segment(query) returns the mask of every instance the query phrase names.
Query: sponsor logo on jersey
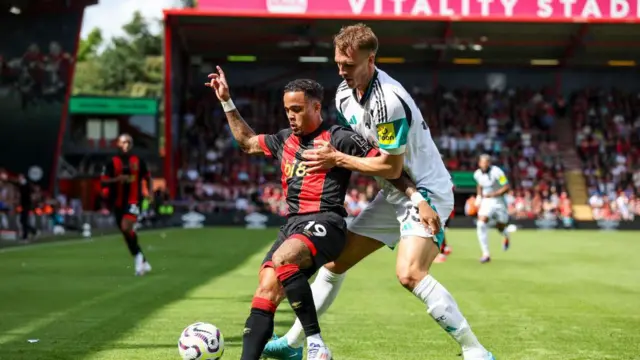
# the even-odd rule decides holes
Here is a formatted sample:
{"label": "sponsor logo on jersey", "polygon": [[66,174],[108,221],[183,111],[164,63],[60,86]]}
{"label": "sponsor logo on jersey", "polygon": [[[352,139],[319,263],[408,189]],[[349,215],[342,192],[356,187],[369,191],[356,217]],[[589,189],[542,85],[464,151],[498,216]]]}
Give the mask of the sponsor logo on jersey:
{"label": "sponsor logo on jersey", "polygon": [[304,177],[307,175],[307,171],[306,167],[300,162],[296,160],[290,162],[285,160],[284,165],[282,170],[286,178],[297,177]]}
{"label": "sponsor logo on jersey", "polygon": [[378,140],[381,145],[393,145],[396,141],[396,132],[393,123],[384,123],[377,125]]}

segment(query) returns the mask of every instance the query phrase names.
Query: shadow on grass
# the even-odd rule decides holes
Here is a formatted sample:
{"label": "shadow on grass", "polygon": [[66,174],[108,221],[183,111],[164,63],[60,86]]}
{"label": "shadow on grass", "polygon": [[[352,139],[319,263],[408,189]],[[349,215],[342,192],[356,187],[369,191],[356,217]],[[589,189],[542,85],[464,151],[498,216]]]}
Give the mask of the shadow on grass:
{"label": "shadow on grass", "polygon": [[[187,292],[233,270],[272,242],[274,230],[248,232],[241,229],[204,229],[189,231],[170,230],[165,238],[149,233],[140,238],[154,271],[145,277],[133,277],[132,261],[120,239],[116,241],[97,241],[91,244],[81,244],[53,249],[30,249],[0,255],[0,273],[7,270],[2,279],[4,291],[0,288],[0,306],[3,310],[3,319],[0,324],[0,359],[81,359],[104,348],[145,349],[145,345],[155,349],[176,346],[165,342],[160,344],[118,344],[114,342],[154,313],[167,305],[184,298]],[[228,337],[229,346],[241,345],[242,337]],[[39,344],[29,344],[26,339],[40,339]]]}

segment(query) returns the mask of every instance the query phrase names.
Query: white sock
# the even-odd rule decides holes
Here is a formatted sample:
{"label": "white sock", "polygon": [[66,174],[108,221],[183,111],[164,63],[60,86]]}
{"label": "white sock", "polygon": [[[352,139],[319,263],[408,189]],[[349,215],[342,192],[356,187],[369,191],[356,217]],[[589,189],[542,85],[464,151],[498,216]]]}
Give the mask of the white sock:
{"label": "white sock", "polygon": [[510,240],[510,235],[509,230],[508,232],[506,225],[502,232],[501,233],[505,239]]}
{"label": "white sock", "polygon": [[486,223],[482,221],[477,221],[477,235],[480,246],[483,256],[488,257],[490,254],[489,248],[488,231],[488,227]]}
{"label": "white sock", "polygon": [[144,261],[144,257],[142,253],[138,253],[135,257],[135,260],[134,260],[137,267],[142,266],[142,265]]}
{"label": "white sock", "polygon": [[[337,295],[340,289],[346,274],[335,274],[323,267],[321,267],[314,281],[311,285],[312,293],[318,316],[319,317],[330,307]],[[300,321],[296,319],[295,323],[285,336],[289,345],[290,346],[295,348],[303,346],[305,339],[305,335]]]}
{"label": "white sock", "polygon": [[414,295],[423,301],[427,307],[427,311],[432,318],[462,347],[463,352],[474,349],[485,350],[479,342],[466,320],[459,309],[457,304],[451,294],[434,278],[430,275],[426,275],[416,287],[413,291]]}

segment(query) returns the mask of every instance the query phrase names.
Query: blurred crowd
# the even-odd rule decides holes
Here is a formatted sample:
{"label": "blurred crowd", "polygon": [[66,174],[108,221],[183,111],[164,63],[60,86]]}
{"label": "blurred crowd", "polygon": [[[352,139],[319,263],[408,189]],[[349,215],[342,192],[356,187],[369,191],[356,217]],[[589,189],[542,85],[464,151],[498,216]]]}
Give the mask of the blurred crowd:
{"label": "blurred crowd", "polygon": [[69,75],[73,65],[73,59],[71,55],[64,51],[58,42],[49,42],[46,52],[41,51],[40,46],[35,43],[31,44],[22,55],[12,54],[0,54],[0,98],[7,97],[19,97],[22,111],[31,107],[36,106],[42,102],[63,102],[66,92]]}
{"label": "blurred crowd", "polygon": [[593,210],[594,219],[629,220],[640,213],[640,203],[638,199],[640,188],[640,93],[625,93],[614,90],[609,91],[589,89],[573,95],[571,114],[575,128],[576,144],[583,168],[590,198],[589,203]]}
{"label": "blurred crowd", "polygon": [[[510,178],[514,193],[525,205],[518,214],[543,214],[535,199],[550,200],[553,194],[561,194],[566,191],[562,164],[557,153],[557,142],[551,131],[557,118],[567,116],[566,100],[547,89],[536,91],[525,89],[504,91],[439,90],[429,93],[415,87],[413,94],[426,119],[447,166],[450,171],[474,171],[477,167],[477,156],[482,153],[492,154],[495,164],[503,168]],[[245,210],[253,207],[262,208],[277,214],[285,214],[285,205],[279,182],[278,165],[270,158],[244,156],[233,138],[218,102],[210,93],[202,92],[188,103],[188,110],[182,121],[180,152],[182,167],[179,175],[182,200],[198,201],[201,211],[214,211],[227,208]],[[236,105],[247,122],[258,133],[274,133],[283,126],[285,117],[281,104],[281,93],[244,88],[233,91]],[[377,191],[375,180],[355,174],[345,202],[350,215],[357,215]],[[327,89],[325,96],[324,117],[326,121],[336,122],[336,115],[332,101],[336,89]]]}

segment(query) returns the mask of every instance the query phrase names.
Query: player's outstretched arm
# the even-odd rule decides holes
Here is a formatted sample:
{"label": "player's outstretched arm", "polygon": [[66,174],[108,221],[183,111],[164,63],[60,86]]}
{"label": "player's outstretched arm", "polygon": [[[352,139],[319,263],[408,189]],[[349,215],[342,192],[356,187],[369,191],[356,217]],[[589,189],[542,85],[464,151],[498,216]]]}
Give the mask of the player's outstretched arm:
{"label": "player's outstretched arm", "polygon": [[406,194],[407,197],[411,198],[413,194],[417,193],[419,194],[418,189],[417,191],[416,185],[410,177],[406,171],[402,171],[401,176],[396,179],[388,179],[389,183],[390,183],[397,189],[402,192]]}
{"label": "player's outstretched arm", "polygon": [[240,147],[245,153],[252,154],[265,154],[259,142],[259,138],[250,126],[245,121],[237,109],[233,109],[232,111],[228,111],[225,108],[225,114],[233,135]]}
{"label": "player's outstretched arm", "polygon": [[381,153],[377,149],[373,149],[364,138],[350,129],[343,128],[331,136],[335,141],[335,147],[330,143],[319,141],[315,142],[316,148],[309,150],[305,150],[302,155],[305,160],[302,164],[306,167],[308,173],[318,172],[336,166],[359,172],[366,175],[382,177],[388,179],[395,179],[399,178],[402,172],[404,158],[403,154],[394,155],[387,153]]}
{"label": "player's outstretched arm", "polygon": [[213,73],[208,76],[210,80],[205,86],[212,88],[220,101],[225,112],[226,117],[233,135],[240,147],[245,153],[254,154],[264,154],[263,148],[260,145],[259,139],[254,131],[245,121],[231,100],[229,88],[225,74],[221,67],[217,66],[218,73]]}
{"label": "player's outstretched arm", "polygon": [[384,112],[384,117],[376,125],[376,132],[377,140],[381,155],[379,157],[359,158],[342,154],[337,154],[336,162],[337,166],[343,167],[369,175],[382,177],[388,179],[396,179],[400,178],[404,165],[404,154],[406,146],[409,128],[408,115],[408,111],[395,93],[389,93],[386,104],[387,108]]}
{"label": "player's outstretched arm", "polygon": [[382,177],[386,179],[396,179],[400,178],[403,170],[404,154],[396,155],[382,153],[378,156],[374,157],[361,158],[339,152],[335,153],[335,160],[336,166],[346,168],[352,171],[356,171],[366,175]]}

